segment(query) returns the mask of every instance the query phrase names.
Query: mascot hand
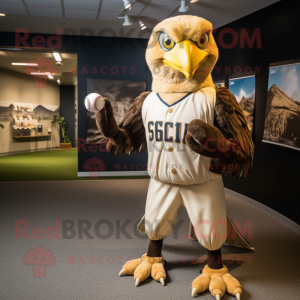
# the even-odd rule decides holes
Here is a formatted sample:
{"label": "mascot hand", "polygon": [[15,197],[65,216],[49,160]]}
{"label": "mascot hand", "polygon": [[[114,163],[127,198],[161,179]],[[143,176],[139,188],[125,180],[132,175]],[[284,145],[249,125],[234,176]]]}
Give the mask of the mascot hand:
{"label": "mascot hand", "polygon": [[117,134],[113,136],[114,137],[108,139],[107,143],[106,148],[113,156],[119,156],[123,153],[125,152],[126,155],[130,155],[131,151],[133,150],[132,147],[131,141],[128,135],[125,130],[121,129],[120,129]]}
{"label": "mascot hand", "polygon": [[186,143],[192,150],[201,155],[213,158],[227,158],[232,156],[232,148],[231,142],[226,140],[220,130],[214,126],[197,119],[195,119],[189,124],[186,137],[185,139]]}
{"label": "mascot hand", "polygon": [[96,113],[95,117],[97,126],[99,130],[107,140],[106,145],[107,150],[114,156],[120,156],[124,151],[126,155],[129,155],[132,150],[132,145],[129,133],[124,130],[118,127],[113,113],[113,109],[110,101],[106,98],[96,93],[93,93],[88,95],[85,99],[85,105],[88,111]]}

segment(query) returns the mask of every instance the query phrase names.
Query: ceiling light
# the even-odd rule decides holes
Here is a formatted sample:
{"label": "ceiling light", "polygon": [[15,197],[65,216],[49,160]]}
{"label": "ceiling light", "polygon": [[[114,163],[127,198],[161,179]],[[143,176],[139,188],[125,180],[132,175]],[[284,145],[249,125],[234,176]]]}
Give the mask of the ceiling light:
{"label": "ceiling light", "polygon": [[57,83],[60,84],[60,80],[58,79],[57,78]]}
{"label": "ceiling light", "polygon": [[49,79],[53,79],[53,77],[51,73],[50,72],[46,72],[47,75]]}
{"label": "ceiling light", "polygon": [[128,15],[126,14],[125,13],[123,26],[129,26],[133,25]]}
{"label": "ceiling light", "polygon": [[7,15],[3,13],[0,13],[0,17],[3,17]]}
{"label": "ceiling light", "polygon": [[194,3],[198,1],[199,0],[191,0],[191,3]]}
{"label": "ceiling light", "polygon": [[132,6],[131,1],[127,0],[123,0],[125,9],[127,9],[131,8],[131,4]]}
{"label": "ceiling light", "polygon": [[36,63],[12,63],[12,65],[21,66],[38,66],[38,64]]}
{"label": "ceiling light", "polygon": [[49,72],[43,72],[45,73],[39,72],[31,72],[31,75],[39,75],[46,76],[44,75],[48,76],[49,79],[53,79],[53,77],[51,73]]}
{"label": "ceiling light", "polygon": [[53,55],[56,61],[62,61],[62,59],[59,53],[55,52],[54,51]]}
{"label": "ceiling light", "polygon": [[147,27],[146,26],[142,20],[140,18],[139,23],[142,31],[143,30]]}
{"label": "ceiling light", "polygon": [[181,5],[179,9],[179,12],[188,12],[189,10],[189,8],[186,4],[186,0],[181,0]]}

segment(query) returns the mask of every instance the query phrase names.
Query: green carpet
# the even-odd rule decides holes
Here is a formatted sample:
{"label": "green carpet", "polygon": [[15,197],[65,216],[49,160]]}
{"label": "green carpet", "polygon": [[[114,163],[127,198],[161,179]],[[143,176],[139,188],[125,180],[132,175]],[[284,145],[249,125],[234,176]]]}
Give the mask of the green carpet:
{"label": "green carpet", "polygon": [[[36,181],[71,180],[86,180],[92,178],[87,178],[77,177],[77,149],[71,149],[69,150],[55,150],[13,155],[5,156],[0,157],[0,181]],[[92,180],[105,179],[123,179],[146,178],[150,178],[146,176],[139,176],[123,177],[117,176],[119,177],[101,177]]]}

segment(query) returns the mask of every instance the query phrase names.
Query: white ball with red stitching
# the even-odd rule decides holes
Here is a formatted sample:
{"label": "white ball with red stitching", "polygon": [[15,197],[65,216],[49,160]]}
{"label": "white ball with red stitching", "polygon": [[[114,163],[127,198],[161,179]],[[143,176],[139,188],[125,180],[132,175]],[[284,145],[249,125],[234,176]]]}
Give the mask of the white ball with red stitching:
{"label": "white ball with red stitching", "polygon": [[99,111],[103,108],[105,104],[105,100],[104,100],[103,96],[100,95],[96,93],[92,93],[88,95],[87,95],[85,99],[85,106],[87,110],[94,113]]}

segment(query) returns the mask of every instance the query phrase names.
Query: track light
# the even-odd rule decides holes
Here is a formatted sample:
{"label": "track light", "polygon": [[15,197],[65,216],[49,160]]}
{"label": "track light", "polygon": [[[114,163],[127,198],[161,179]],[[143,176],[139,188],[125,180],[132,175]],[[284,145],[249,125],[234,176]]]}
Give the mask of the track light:
{"label": "track light", "polygon": [[186,0],[181,0],[181,5],[179,9],[179,12],[188,12],[189,10],[189,8],[186,4]]}
{"label": "track light", "polygon": [[125,13],[123,26],[129,26],[133,25],[128,15],[126,14]]}
{"label": "track light", "polygon": [[130,9],[132,4],[131,1],[127,0],[123,0],[125,9]]}
{"label": "track light", "polygon": [[142,20],[140,19],[139,18],[139,23],[142,31],[143,30],[147,27],[146,26]]}

